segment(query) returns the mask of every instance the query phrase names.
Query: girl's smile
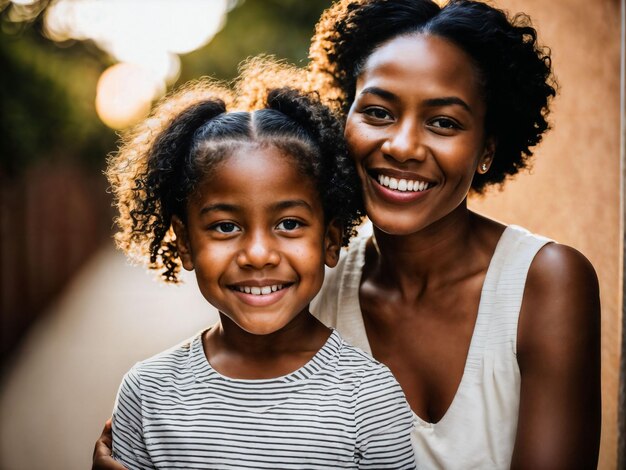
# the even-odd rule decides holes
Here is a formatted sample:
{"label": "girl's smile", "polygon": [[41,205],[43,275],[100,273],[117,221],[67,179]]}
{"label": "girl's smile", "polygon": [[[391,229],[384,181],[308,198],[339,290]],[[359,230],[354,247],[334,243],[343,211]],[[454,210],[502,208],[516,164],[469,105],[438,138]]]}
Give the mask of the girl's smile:
{"label": "girl's smile", "polygon": [[269,306],[279,301],[288,291],[294,284],[282,281],[262,280],[257,281],[245,281],[241,283],[230,286],[234,294],[243,302],[251,306],[255,306],[262,307]]}
{"label": "girl's smile", "polygon": [[222,313],[248,333],[260,335],[269,334],[282,329],[299,315],[308,313],[308,304],[321,288],[325,264],[333,265],[337,259],[336,253],[340,245],[340,230],[326,229],[320,196],[311,179],[303,176],[293,156],[287,155],[273,145],[243,144],[237,147],[203,179],[196,193],[188,202],[186,224],[179,220],[174,221],[182,261],[185,268],[195,270],[198,284],[204,297]]}

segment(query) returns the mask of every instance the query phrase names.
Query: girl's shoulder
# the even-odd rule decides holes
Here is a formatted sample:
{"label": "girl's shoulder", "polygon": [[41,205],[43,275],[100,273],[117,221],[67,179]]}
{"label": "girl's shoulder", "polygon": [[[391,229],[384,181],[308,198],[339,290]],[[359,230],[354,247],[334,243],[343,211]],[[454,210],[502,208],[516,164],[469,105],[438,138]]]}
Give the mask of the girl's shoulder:
{"label": "girl's shoulder", "polygon": [[170,348],[138,362],[131,369],[128,374],[133,375],[138,378],[144,375],[148,375],[152,376],[156,375],[163,376],[170,374],[177,374],[188,365],[194,354],[198,354],[198,350],[202,348],[201,341],[202,332],[200,332],[190,338],[184,340]]}

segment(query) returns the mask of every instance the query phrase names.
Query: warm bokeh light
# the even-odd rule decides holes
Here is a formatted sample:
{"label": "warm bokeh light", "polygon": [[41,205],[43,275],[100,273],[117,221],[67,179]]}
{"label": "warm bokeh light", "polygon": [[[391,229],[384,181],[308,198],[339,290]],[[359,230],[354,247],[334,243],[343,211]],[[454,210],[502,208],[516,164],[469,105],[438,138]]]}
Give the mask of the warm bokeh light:
{"label": "warm bokeh light", "polygon": [[159,84],[146,70],[136,64],[124,63],[118,63],[105,70],[98,81],[96,99],[96,110],[101,120],[108,126],[114,129],[123,129],[137,122],[148,115],[153,99],[163,93]]}
{"label": "warm bokeh light", "polygon": [[[141,81],[138,76],[147,74],[157,83],[156,90],[164,92],[167,84],[171,84],[178,78],[180,70],[179,54],[188,53],[208,43],[224,24],[227,11],[236,4],[236,0],[179,0],[175,2],[164,0],[55,0],[46,11],[44,23],[44,32],[50,39],[60,42],[71,40],[93,40],[97,46],[108,53],[117,61],[135,65],[143,70],[124,68],[116,69],[113,77],[125,86],[105,85],[113,78],[101,78],[98,88],[98,114],[106,124],[117,129],[123,123],[132,124],[138,115],[144,115],[135,111],[144,108],[143,100],[148,92],[139,92],[142,98],[130,101],[137,91],[129,91],[129,80],[137,84]],[[158,98],[159,94],[153,94],[150,99]],[[124,79],[123,74],[130,74]]]}
{"label": "warm bokeh light", "polygon": [[26,6],[34,4],[39,0],[11,0],[12,3],[16,5],[21,5]]}

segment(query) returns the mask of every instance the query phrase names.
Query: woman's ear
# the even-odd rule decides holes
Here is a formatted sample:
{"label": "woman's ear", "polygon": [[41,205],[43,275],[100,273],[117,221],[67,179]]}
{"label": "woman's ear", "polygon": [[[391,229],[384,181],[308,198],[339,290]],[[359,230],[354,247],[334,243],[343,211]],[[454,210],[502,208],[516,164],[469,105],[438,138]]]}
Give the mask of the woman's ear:
{"label": "woman's ear", "polygon": [[177,247],[178,255],[185,270],[192,271],[194,268],[191,253],[191,249],[188,234],[186,227],[179,217],[173,215],[172,220],[172,226],[176,236],[176,240],[175,240]]}
{"label": "woman's ear", "polygon": [[324,260],[326,265],[331,268],[336,266],[339,260],[340,249],[342,245],[343,233],[342,227],[340,223],[337,219],[333,219],[327,226],[325,235],[324,246],[324,253],[325,257]]}
{"label": "woman's ear", "polygon": [[478,163],[478,167],[476,171],[480,174],[484,174],[488,172],[493,160],[496,150],[496,140],[492,137],[488,137],[486,140],[484,151]]}

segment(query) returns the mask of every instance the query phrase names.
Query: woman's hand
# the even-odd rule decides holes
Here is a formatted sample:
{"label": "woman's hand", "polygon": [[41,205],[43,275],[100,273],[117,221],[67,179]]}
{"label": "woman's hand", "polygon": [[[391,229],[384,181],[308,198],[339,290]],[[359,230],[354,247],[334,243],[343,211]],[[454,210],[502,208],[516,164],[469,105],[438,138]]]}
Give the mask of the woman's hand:
{"label": "woman's hand", "polygon": [[108,419],[100,436],[96,442],[94,449],[92,465],[92,470],[127,470],[125,467],[113,459],[112,454],[112,436],[111,419]]}

